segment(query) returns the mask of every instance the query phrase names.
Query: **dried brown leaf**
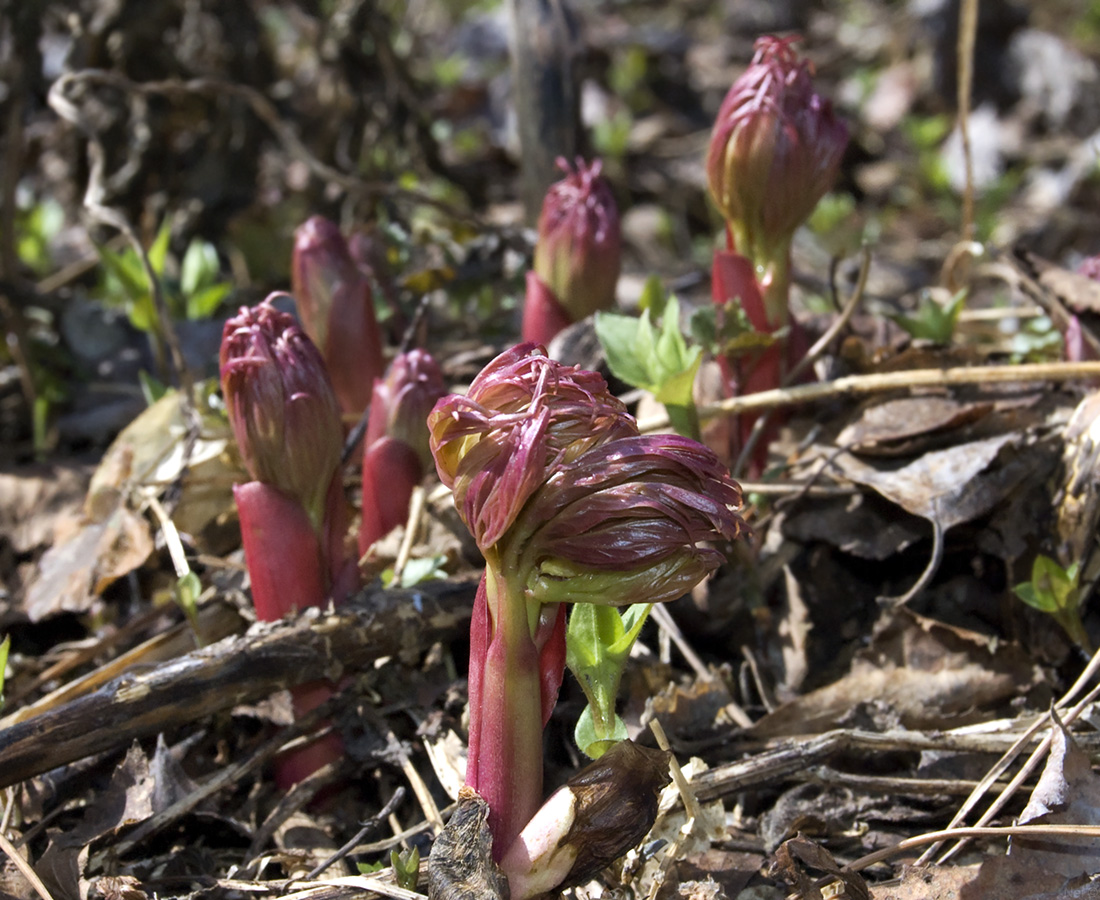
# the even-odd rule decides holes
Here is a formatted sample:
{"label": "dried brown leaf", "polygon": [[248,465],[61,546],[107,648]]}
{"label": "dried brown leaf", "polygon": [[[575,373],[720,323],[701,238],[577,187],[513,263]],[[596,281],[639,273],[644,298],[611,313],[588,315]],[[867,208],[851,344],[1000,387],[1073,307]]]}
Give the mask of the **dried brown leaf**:
{"label": "dried brown leaf", "polygon": [[837,437],[836,444],[857,453],[879,455],[895,455],[912,452],[913,439],[950,431],[962,425],[969,424],[987,415],[994,408],[991,401],[965,401],[950,397],[925,395],[888,400],[871,405],[864,409],[856,420],[845,427]]}
{"label": "dried brown leaf", "polygon": [[[1100,824],[1100,780],[1092,770],[1088,755],[1079,748],[1061,723],[1056,720],[1050,749],[1044,769],[1019,820],[1021,824],[1040,824],[1089,825]],[[1100,849],[1094,837],[1051,836],[1036,839],[1015,837],[1012,841],[1010,855],[1020,855],[1033,865],[1071,877],[1083,874],[1093,875],[1100,872]]]}
{"label": "dried brown leaf", "polygon": [[929,452],[902,466],[872,465],[849,453],[837,454],[832,465],[849,480],[872,488],[907,511],[937,523],[944,531],[960,523],[971,521],[989,511],[1026,477],[1031,467],[1024,456],[1018,455],[999,465],[992,465],[1004,449],[1017,446],[1023,441],[1023,435],[1010,433],[962,444],[942,450]]}
{"label": "dried brown leaf", "polygon": [[955,866],[907,868],[903,874],[900,884],[890,884],[871,887],[872,900],[959,900],[963,888],[975,881],[979,868],[978,864],[968,866]]}
{"label": "dried brown leaf", "polygon": [[838,681],[793,700],[760,719],[751,730],[762,737],[814,733],[835,727],[838,721],[869,700],[892,708],[905,726],[911,728],[930,728],[957,725],[981,717],[983,708],[1029,688],[1037,677],[1032,663],[1018,650],[1007,646],[994,650],[987,643],[968,637],[965,632],[902,612],[877,635],[871,647],[856,657],[848,674]]}
{"label": "dried brown leaf", "polygon": [[88,523],[69,540],[51,548],[40,561],[38,578],[28,587],[23,609],[32,621],[40,621],[63,612],[83,612],[90,608],[96,597],[114,581],[142,565],[154,550],[154,543],[149,525],[143,517],[124,506],[119,506],[104,521]]}

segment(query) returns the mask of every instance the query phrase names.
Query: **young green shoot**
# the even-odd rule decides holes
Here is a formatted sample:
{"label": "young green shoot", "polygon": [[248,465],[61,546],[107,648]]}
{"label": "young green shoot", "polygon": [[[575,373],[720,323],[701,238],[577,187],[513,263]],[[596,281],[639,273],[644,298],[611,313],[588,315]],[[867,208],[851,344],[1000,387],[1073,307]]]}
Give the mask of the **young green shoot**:
{"label": "young green shoot", "polygon": [[1069,637],[1087,654],[1092,654],[1092,643],[1085,629],[1081,616],[1082,595],[1079,582],[1080,574],[1079,564],[1075,562],[1065,568],[1052,558],[1039,554],[1033,564],[1031,581],[1019,584],[1014,589],[1017,596],[1028,605],[1051,616],[1064,630]]}
{"label": "young green shoot", "polygon": [[643,293],[642,316],[636,317],[612,313],[598,313],[595,322],[596,332],[605,353],[610,370],[618,378],[631,385],[648,391],[665,406],[676,433],[698,440],[700,434],[698,414],[693,397],[694,382],[702,359],[701,347],[687,345],[680,324],[679,303],[675,295],[666,299],[657,278],[649,278]]}

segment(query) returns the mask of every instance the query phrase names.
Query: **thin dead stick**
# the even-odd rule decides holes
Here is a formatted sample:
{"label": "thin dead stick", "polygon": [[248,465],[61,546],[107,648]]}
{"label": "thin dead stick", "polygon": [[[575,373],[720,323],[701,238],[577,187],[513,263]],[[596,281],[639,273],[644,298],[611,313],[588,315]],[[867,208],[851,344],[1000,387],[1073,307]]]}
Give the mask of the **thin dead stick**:
{"label": "thin dead stick", "polygon": [[[1058,383],[1080,379],[1100,378],[1100,362],[1048,363],[915,370],[843,377],[832,381],[770,390],[734,398],[730,398],[700,407],[700,419],[706,420],[717,416],[785,406],[791,406],[848,396],[857,396],[900,389],[972,385],[1038,382]],[[639,421],[638,426],[643,433],[669,427],[668,415],[656,415],[650,419]]]}
{"label": "thin dead stick", "polygon": [[758,494],[766,496],[788,496],[793,495],[815,497],[834,497],[849,496],[860,492],[856,487],[844,485],[814,485],[808,481],[774,482],[750,481],[738,480],[744,494]]}
{"label": "thin dead stick", "polygon": [[403,772],[409,783],[426,819],[430,824],[434,835],[438,835],[444,829],[444,822],[441,814],[428,787],[405,751],[403,746],[392,730],[387,728],[385,735],[388,742],[395,748]]}
{"label": "thin dead stick", "polygon": [[184,412],[194,428],[198,429],[198,418],[195,408],[194,382],[190,371],[186,365],[173,321],[169,312],[160,277],[152,265],[147,251],[127,217],[117,210],[106,205],[107,189],[106,152],[99,134],[67,92],[72,84],[81,80],[81,73],[68,73],[55,80],[48,93],[48,103],[59,116],[79,130],[86,137],[89,168],[88,181],[83,199],[83,206],[95,220],[114,228],[126,237],[139,260],[149,285],[157,320],[158,353],[166,353],[165,365],[170,366],[185,399]]}
{"label": "thin dead stick", "polygon": [[784,379],[784,386],[796,383],[803,373],[820,357],[851,319],[863,299],[870,269],[871,253],[869,247],[863,246],[861,253],[861,261],[856,282],[840,313],[830,326]]}
{"label": "thin dead stick", "polygon": [[895,597],[881,597],[877,599],[884,605],[898,607],[904,605],[928,585],[938,570],[943,558],[944,548],[944,530],[938,519],[931,519],[930,523],[933,531],[933,547],[931,557],[929,562],[915,583],[902,595]]}
{"label": "thin dead stick", "polygon": [[[713,681],[715,677],[687,641],[678,625],[663,604],[654,604],[651,614],[661,628],[672,640],[699,677],[707,681]],[[753,721],[738,704],[732,700],[724,708],[733,721],[742,728],[751,728]]]}
{"label": "thin dead stick", "polygon": [[891,847],[885,848],[858,859],[842,869],[846,872],[856,872],[903,852],[927,844],[957,838],[991,837],[995,838],[1006,837],[1039,838],[1053,836],[1100,837],[1100,825],[1018,825],[994,827],[970,827],[932,832],[906,839]]}
{"label": "thin dead stick", "polygon": [[4,833],[0,830],[0,850],[10,859],[13,864],[23,875],[43,900],[54,900],[45,885],[31,866],[20,854]]}
{"label": "thin dead stick", "polygon": [[133,739],[156,734],[181,722],[189,722],[242,703],[252,703],[279,690],[320,678],[333,680],[371,665],[381,656],[419,655],[436,641],[449,639],[469,624],[472,582],[428,582],[411,591],[367,589],[334,610],[308,609],[291,618],[271,623],[257,623],[243,637],[226,639],[148,670],[123,674],[95,692],[0,730],[0,788],[96,753],[125,748]]}
{"label": "thin dead stick", "polygon": [[[357,845],[352,852],[357,855],[381,852],[391,849],[413,837],[431,828],[431,823],[424,820],[397,833],[387,838],[370,843]],[[440,811],[444,818],[449,818],[458,805],[453,802]]]}
{"label": "thin dead stick", "polygon": [[[1049,712],[1037,720],[1013,745],[986,774],[953,817],[948,827],[953,828],[958,826],[990,788],[1003,774],[1024,749],[1038,731],[1049,726],[1051,717]],[[1100,649],[1091,658],[1087,666],[1067,692],[1055,704],[1055,709],[1063,708],[1073,701],[1100,670]],[[918,861],[918,866],[927,863],[943,844],[937,844],[928,848]],[[1071,712],[1066,721],[1070,724],[1076,716]],[[956,848],[962,848],[960,843]]]}
{"label": "thin dead stick", "polygon": [[409,560],[426,506],[426,493],[423,486],[417,485],[414,489],[409,504],[409,509],[405,531],[402,538],[395,561],[393,571],[393,583],[400,584],[403,571]]}
{"label": "thin dead stick", "polygon": [[386,819],[404,799],[405,791],[404,786],[398,786],[385,806],[365,823],[353,838],[340,847],[334,854],[307,873],[303,880],[311,881],[317,878],[332,865],[347,856],[367,834],[379,827],[382,821]]}
{"label": "thin dead stick", "polygon": [[440,199],[431,197],[427,192],[386,181],[367,181],[355,175],[332,167],[315,156],[280,114],[276,106],[262,93],[247,85],[211,78],[198,78],[185,80],[171,79],[143,82],[135,82],[118,73],[95,69],[87,69],[62,75],[50,90],[52,106],[55,89],[64,103],[76,108],[64,95],[78,84],[105,85],[135,96],[162,96],[170,98],[186,98],[193,95],[212,97],[234,96],[246,102],[252,111],[270,130],[286,153],[303,164],[319,179],[331,182],[355,195],[405,197],[435,208],[456,218],[481,225],[479,218],[468,212],[461,212]]}
{"label": "thin dead stick", "polygon": [[963,239],[970,239],[974,226],[974,173],[969,128],[970,101],[972,92],[974,47],[978,18],[978,0],[962,0],[959,12],[959,28],[957,48],[957,69],[958,77],[957,90],[958,114],[965,170],[965,187],[964,191],[961,230]]}
{"label": "thin dead stick", "polygon": [[[250,772],[262,766],[284,748],[297,746],[298,741],[288,741],[289,734],[307,735],[309,742],[319,739],[332,729],[321,729],[308,733],[315,725],[320,723],[324,716],[330,715],[336,704],[333,699],[306,714],[286,730],[268,740],[246,759],[220,770],[203,784],[167,807],[141,823],[113,848],[119,858],[124,856],[143,841],[171,823],[188,814],[206,799],[238,781]],[[317,771],[313,789],[315,794],[317,783],[326,778]],[[330,763],[325,769],[332,768],[326,774],[330,779],[337,766]],[[307,796],[299,805],[309,801]]]}

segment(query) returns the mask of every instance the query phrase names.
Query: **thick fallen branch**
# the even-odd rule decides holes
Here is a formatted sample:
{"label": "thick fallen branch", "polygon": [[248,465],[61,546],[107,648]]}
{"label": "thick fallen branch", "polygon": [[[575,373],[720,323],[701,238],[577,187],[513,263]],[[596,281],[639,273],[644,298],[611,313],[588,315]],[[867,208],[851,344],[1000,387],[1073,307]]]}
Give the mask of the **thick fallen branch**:
{"label": "thick fallen branch", "polygon": [[307,610],[296,618],[254,625],[246,634],[226,639],[151,669],[124,674],[89,694],[0,731],[0,788],[103,751],[123,750],[133,739],[147,737],[243,703],[253,703],[279,690],[322,678],[334,680],[368,666],[383,656],[420,655],[434,642],[459,637],[469,619],[476,584],[437,582],[409,591],[367,591],[336,611]]}

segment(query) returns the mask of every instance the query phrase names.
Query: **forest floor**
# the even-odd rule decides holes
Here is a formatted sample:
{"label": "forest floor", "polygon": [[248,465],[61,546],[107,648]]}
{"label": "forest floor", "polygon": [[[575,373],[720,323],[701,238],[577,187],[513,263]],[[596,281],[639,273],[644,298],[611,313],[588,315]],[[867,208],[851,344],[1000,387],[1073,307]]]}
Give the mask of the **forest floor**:
{"label": "forest floor", "polygon": [[[534,236],[524,209],[504,2],[492,0],[45,2],[0,8],[0,317],[0,640],[0,898],[301,897],[416,896],[394,882],[390,850],[430,852],[463,781],[469,619],[481,560],[434,474],[409,522],[376,545],[360,591],[344,606],[256,624],[231,486],[246,479],[217,392],[221,327],[234,310],[288,287],[293,230],[314,213],[370,233],[379,248],[374,289],[391,351],[410,320],[456,390],[517,337]],[[817,345],[812,378],[765,400],[777,429],[761,471],[739,471],[751,534],[720,571],[646,625],[623,679],[620,710],[632,738],[647,743],[658,720],[696,798],[668,790],[652,833],[624,860],[567,894],[577,898],[1100,898],[1098,724],[1100,618],[1094,610],[1100,501],[1100,286],[1077,268],[1100,250],[1100,16],[1094,3],[982,3],[973,47],[958,46],[958,3],[578,0],[577,56],[585,153],[600,156],[623,217],[622,307],[634,311],[650,275],[678,295],[686,312],[710,304],[710,262],[722,225],[708,198],[704,158],[716,109],[763,34],[796,34],[851,137],[837,183],[794,239],[792,313]],[[287,791],[272,781],[272,758],[324,718],[343,739],[345,758]],[[568,678],[546,733],[547,787],[559,785],[582,765],[572,732],[585,698]],[[732,415],[705,360],[697,387],[706,435],[720,434]],[[340,688],[314,717],[295,722],[288,689],[324,677]],[[553,349],[568,362],[607,369],[586,325]],[[958,116],[959,58],[972,61],[969,175]],[[643,428],[661,428],[662,407],[637,390],[626,395]],[[132,241],[149,250],[163,296],[151,292]],[[355,502],[360,476],[349,465],[345,492]]]}

